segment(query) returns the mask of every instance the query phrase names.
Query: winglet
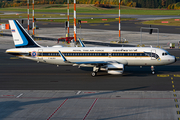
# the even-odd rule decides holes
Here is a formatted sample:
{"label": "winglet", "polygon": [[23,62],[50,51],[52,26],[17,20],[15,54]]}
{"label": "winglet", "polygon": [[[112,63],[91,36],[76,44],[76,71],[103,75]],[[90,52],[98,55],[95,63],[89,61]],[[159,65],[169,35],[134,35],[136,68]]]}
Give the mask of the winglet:
{"label": "winglet", "polygon": [[62,54],[60,50],[58,51],[61,57],[63,58],[64,62],[66,62],[70,63],[70,61],[68,61],[65,57],[63,53]]}
{"label": "winglet", "polygon": [[82,47],[86,47],[86,46],[80,39],[79,37],[79,41]]}

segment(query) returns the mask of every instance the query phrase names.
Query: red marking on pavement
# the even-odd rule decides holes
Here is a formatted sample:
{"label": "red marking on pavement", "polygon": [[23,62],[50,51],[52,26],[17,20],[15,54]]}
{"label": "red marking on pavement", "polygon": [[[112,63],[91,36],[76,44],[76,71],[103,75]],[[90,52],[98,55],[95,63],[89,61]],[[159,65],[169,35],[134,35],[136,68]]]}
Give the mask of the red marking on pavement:
{"label": "red marking on pavement", "polygon": [[97,101],[98,99],[97,97],[91,106],[89,110],[86,114],[84,118],[82,119],[85,120],[88,115]]}
{"label": "red marking on pavement", "polygon": [[11,97],[15,95],[2,95],[6,97]]}
{"label": "red marking on pavement", "polygon": [[107,21],[107,19],[102,19],[102,21]]}
{"label": "red marking on pavement", "polygon": [[[92,98],[84,97],[80,98],[76,97],[78,98],[66,98],[67,99],[157,99],[162,100],[173,99],[175,98],[121,98],[117,97],[109,98],[99,98],[93,97],[95,98],[91,97]],[[21,97],[21,99],[65,99],[64,97],[60,98],[62,97]],[[1,98],[5,98],[14,99],[14,97],[3,96],[2,94],[2,97],[0,97]],[[180,99],[180,98],[176,98],[179,99]]]}
{"label": "red marking on pavement", "polygon": [[67,100],[63,100],[65,101],[55,110],[47,120],[50,120],[55,113],[61,108],[68,99],[65,99]]}
{"label": "red marking on pavement", "polygon": [[83,92],[86,93],[97,93],[95,92]]}
{"label": "red marking on pavement", "polygon": [[87,21],[81,21],[81,23],[87,23]]}
{"label": "red marking on pavement", "polygon": [[170,23],[167,21],[163,21],[160,23]]}
{"label": "red marking on pavement", "polygon": [[179,19],[175,19],[175,21],[179,21]]}

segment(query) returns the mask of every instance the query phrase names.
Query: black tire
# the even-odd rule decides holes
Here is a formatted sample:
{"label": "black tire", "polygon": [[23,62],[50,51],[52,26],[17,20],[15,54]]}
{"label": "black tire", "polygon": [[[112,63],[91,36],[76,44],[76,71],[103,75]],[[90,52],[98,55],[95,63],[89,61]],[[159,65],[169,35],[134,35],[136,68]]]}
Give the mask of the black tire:
{"label": "black tire", "polygon": [[93,77],[95,77],[97,74],[97,72],[92,72],[91,75]]}

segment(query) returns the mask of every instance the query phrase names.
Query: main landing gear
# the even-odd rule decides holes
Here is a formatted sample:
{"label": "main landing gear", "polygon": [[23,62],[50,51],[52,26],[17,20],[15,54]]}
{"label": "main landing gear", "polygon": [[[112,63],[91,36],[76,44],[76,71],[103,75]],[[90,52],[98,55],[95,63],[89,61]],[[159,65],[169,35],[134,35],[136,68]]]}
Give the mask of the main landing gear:
{"label": "main landing gear", "polygon": [[154,76],[155,72],[154,66],[151,66],[151,72]]}
{"label": "main landing gear", "polygon": [[98,72],[100,67],[98,66],[94,66],[93,68],[93,72],[91,74],[92,77],[95,77],[97,75],[97,71]]}

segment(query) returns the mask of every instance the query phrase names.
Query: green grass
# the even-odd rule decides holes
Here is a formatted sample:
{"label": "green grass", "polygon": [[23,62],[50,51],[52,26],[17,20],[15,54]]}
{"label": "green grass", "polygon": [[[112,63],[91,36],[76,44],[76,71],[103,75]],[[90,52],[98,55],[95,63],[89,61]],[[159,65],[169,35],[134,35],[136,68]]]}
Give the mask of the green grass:
{"label": "green grass", "polygon": [[61,7],[62,8],[63,7],[64,8],[68,6],[62,5],[51,5],[53,6],[48,6],[44,8],[57,8]]}
{"label": "green grass", "polygon": [[[35,18],[62,18],[67,17],[65,13],[64,15],[62,14],[49,14],[51,13],[47,14],[41,14],[37,13],[36,15],[35,13]],[[16,15],[15,14],[9,15],[1,15],[0,17],[3,19],[16,19],[23,18],[27,18],[27,13],[25,13]],[[100,15],[77,15],[77,17],[100,17]],[[32,14],[28,14],[30,15],[31,18],[32,16]],[[73,17],[73,15],[70,15],[70,17]]]}
{"label": "green grass", "polygon": [[[41,20],[43,21],[58,22],[62,22],[63,24],[66,20],[67,22],[67,16],[66,14],[62,15],[64,14],[43,14],[37,13],[36,15],[35,13],[35,18],[46,18],[50,20]],[[21,13],[23,14],[14,15],[16,14],[8,15],[1,15],[1,18],[4,19],[18,19],[27,18],[27,13]],[[118,19],[110,18],[108,18],[107,21],[102,21],[102,19],[80,19],[83,21],[88,21],[88,23],[102,23],[111,22],[118,21]],[[77,19],[79,19],[81,17],[88,17],[92,18],[97,17],[105,17],[102,15],[77,15]],[[133,20],[135,19],[129,18],[121,18],[121,21],[128,20]],[[52,20],[50,19],[53,18],[64,18],[66,19]],[[71,14],[70,17],[73,18],[73,14]],[[73,20],[70,20],[70,23],[73,23]],[[30,17],[32,17],[32,14],[30,14]]]}
{"label": "green grass", "polygon": [[[140,15],[180,15],[180,10],[169,10],[153,9],[135,8],[131,7],[121,6],[121,14],[125,14]],[[114,6],[114,8],[107,8],[109,9],[96,7],[94,5],[90,4],[77,4],[77,10],[76,8],[77,13],[85,13],[102,14],[118,14],[118,6]],[[54,5],[36,5],[35,8],[35,12],[39,12],[56,13],[67,13],[67,6],[63,4],[64,5],[59,5],[52,4]],[[25,12],[27,11],[27,7],[26,6],[22,6],[20,7],[14,7],[4,8],[0,8],[0,11],[11,11],[16,12],[14,11],[21,12]],[[72,4],[70,4],[70,13],[73,13],[74,9]],[[31,5],[30,8],[32,7]]]}
{"label": "green grass", "polygon": [[[156,25],[160,25],[173,26],[180,26],[180,21],[175,21],[175,19],[162,19],[160,20],[155,20],[142,22],[143,24]],[[162,21],[168,21],[168,23],[162,23]]]}

